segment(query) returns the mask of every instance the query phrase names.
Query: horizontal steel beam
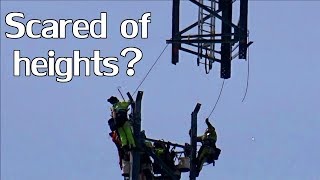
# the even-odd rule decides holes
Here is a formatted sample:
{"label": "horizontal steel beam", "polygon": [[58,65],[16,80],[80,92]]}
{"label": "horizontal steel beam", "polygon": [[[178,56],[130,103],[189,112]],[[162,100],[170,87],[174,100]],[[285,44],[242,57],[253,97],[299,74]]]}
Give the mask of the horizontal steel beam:
{"label": "horizontal steel beam", "polygon": [[[185,148],[185,146],[178,144],[164,141],[161,141],[169,145],[175,146],[176,147]],[[145,140],[153,142],[160,142],[158,141],[162,142],[159,140],[149,138],[145,138]]]}
{"label": "horizontal steel beam", "polygon": [[224,34],[218,33],[220,34],[211,34],[197,35],[184,35],[180,37],[183,38],[194,38],[209,37],[214,37],[229,36],[234,36],[235,34],[236,33]]}
{"label": "horizontal steel beam", "polygon": [[172,44],[179,43],[222,43],[220,44],[225,43],[229,43],[238,42],[238,40],[234,39],[229,40],[231,41],[223,41],[220,39],[213,39],[215,40],[207,39],[193,39],[188,40],[182,39],[184,40],[166,40],[167,43],[174,43]]}

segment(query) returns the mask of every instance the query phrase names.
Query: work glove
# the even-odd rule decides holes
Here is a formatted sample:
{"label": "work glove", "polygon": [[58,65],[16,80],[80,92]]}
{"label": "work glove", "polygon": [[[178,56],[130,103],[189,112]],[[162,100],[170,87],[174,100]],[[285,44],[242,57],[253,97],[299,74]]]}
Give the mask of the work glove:
{"label": "work glove", "polygon": [[209,122],[209,119],[207,117],[205,121],[208,125]]}

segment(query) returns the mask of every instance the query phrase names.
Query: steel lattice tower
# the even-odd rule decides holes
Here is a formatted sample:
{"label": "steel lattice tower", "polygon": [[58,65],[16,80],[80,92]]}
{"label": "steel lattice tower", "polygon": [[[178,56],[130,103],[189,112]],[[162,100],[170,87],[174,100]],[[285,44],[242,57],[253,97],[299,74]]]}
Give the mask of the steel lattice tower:
{"label": "steel lattice tower", "polygon": [[[197,65],[205,64],[206,72],[207,74],[212,68],[213,63],[218,62],[221,64],[220,74],[220,78],[227,79],[231,77],[231,60],[239,56],[239,59],[247,59],[247,48],[251,43],[248,44],[248,30],[247,26],[248,22],[248,0],[240,0],[240,7],[239,20],[237,24],[232,23],[234,0],[188,0],[198,7],[198,20],[184,29],[180,31],[180,0],[173,0],[172,17],[172,38],[166,42],[172,44],[172,64],[176,65],[179,61],[179,52],[180,50],[197,56]],[[185,34],[194,28],[197,28],[197,34]],[[238,49],[235,55],[231,54]],[[189,46],[187,48],[181,46],[183,45]],[[216,25],[220,22],[220,27]]]}

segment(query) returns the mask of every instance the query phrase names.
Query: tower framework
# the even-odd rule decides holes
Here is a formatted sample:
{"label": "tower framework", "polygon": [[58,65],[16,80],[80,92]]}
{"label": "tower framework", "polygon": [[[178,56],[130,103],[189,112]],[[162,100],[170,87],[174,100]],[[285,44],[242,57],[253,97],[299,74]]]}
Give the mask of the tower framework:
{"label": "tower framework", "polygon": [[[239,59],[247,59],[247,48],[251,43],[248,44],[248,0],[240,0],[239,17],[238,23],[234,24],[232,20],[233,16],[233,6],[236,0],[188,0],[198,7],[198,21],[192,24],[180,31],[180,0],[173,0],[172,13],[172,38],[166,42],[172,44],[172,64],[176,65],[179,61],[179,52],[180,50],[197,56],[197,65],[205,64],[206,72],[207,74],[211,70],[214,62],[220,63],[220,78],[227,79],[231,77],[231,60],[239,56]],[[197,28],[197,34],[186,34],[193,29]],[[237,53],[233,55],[231,54],[238,49]],[[182,47],[183,44],[189,47]]]}
{"label": "tower framework", "polygon": [[[173,171],[152,151],[146,147],[144,142],[145,140],[152,141],[157,141],[146,137],[143,131],[141,131],[141,107],[142,101],[143,91],[138,91],[138,93],[135,102],[129,92],[127,94],[131,102],[132,112],[130,116],[133,122],[133,127],[134,135],[137,144],[137,148],[130,152],[130,159],[131,163],[130,174],[129,178],[124,177],[124,180],[141,180],[140,175],[141,169],[140,165],[141,159],[141,152],[142,148],[150,157],[152,157],[155,163],[159,164],[167,175],[171,180],[178,180]],[[190,145],[186,143],[185,145],[173,144],[169,143],[177,147],[182,148],[191,152],[186,154],[190,159],[190,167],[189,176],[190,180],[195,180],[197,175],[196,174],[196,167],[195,163],[197,151],[197,117],[201,107],[201,103],[197,103],[191,115],[190,139]],[[161,178],[158,180],[168,180]]]}

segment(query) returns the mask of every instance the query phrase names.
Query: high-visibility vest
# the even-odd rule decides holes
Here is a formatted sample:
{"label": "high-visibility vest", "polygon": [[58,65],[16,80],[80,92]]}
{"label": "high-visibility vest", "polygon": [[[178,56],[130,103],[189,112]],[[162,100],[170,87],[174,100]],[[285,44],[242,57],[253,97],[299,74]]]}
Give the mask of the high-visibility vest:
{"label": "high-visibility vest", "polygon": [[130,104],[131,103],[127,102],[123,101],[124,102],[119,102],[113,105],[113,109],[116,113],[120,111],[127,111]]}

